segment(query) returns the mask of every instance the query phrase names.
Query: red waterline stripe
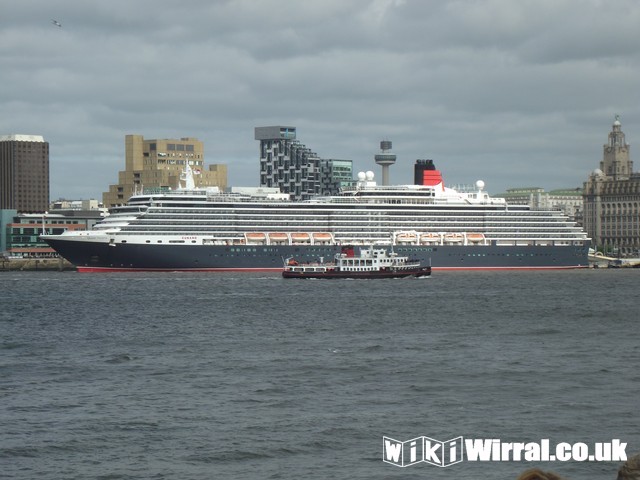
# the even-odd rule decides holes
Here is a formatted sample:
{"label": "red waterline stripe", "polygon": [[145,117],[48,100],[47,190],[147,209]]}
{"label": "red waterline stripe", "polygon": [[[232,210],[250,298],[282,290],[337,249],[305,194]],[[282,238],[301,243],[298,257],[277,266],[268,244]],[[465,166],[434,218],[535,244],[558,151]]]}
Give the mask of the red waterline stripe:
{"label": "red waterline stripe", "polygon": [[[176,269],[154,268],[135,268],[113,267],[76,267],[77,271],[83,273],[133,272],[281,272],[283,268],[192,268]],[[530,267],[432,267],[432,270],[441,271],[492,271],[517,270],[521,271],[532,270],[564,270],[589,268],[588,266],[578,265],[576,266],[552,266]]]}
{"label": "red waterline stripe", "polygon": [[461,267],[432,267],[432,270],[445,271],[488,271],[511,270],[517,270],[521,271],[528,270],[564,270],[577,269],[590,268],[585,265],[577,265],[575,266],[541,266],[537,267],[533,266],[527,267]]}

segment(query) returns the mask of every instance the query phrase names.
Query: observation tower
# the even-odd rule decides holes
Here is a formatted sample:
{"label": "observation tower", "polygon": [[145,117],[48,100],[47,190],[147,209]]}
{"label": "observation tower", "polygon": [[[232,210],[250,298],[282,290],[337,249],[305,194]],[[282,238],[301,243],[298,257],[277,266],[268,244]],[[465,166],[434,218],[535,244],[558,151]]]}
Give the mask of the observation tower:
{"label": "observation tower", "polygon": [[394,164],[396,161],[396,154],[391,153],[392,143],[391,141],[381,141],[380,144],[381,153],[375,155],[375,161],[377,164],[382,166],[382,185],[385,186],[389,185],[389,166]]}

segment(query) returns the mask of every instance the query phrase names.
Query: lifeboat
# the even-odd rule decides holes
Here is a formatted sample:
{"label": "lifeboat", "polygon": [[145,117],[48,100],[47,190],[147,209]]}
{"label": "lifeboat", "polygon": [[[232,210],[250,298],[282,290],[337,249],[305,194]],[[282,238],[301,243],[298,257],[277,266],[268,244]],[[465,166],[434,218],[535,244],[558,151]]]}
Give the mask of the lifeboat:
{"label": "lifeboat", "polygon": [[420,239],[421,243],[439,243],[441,238],[440,234],[434,233],[423,233],[425,234],[421,234]]}
{"label": "lifeboat", "polygon": [[415,243],[417,240],[417,234],[414,232],[401,232],[396,234],[396,242],[399,243]]}
{"label": "lifeboat", "polygon": [[484,234],[480,233],[469,233],[465,236],[467,237],[467,241],[471,243],[484,243],[485,239],[485,238]]}
{"label": "lifeboat", "polygon": [[313,233],[313,235],[314,243],[318,244],[319,243],[333,243],[333,236],[331,233],[321,232],[315,232],[317,233]]}
{"label": "lifeboat", "polygon": [[464,237],[462,233],[446,233],[444,237],[445,244],[446,243],[462,243],[464,239]]}
{"label": "lifeboat", "polygon": [[302,232],[300,233],[291,233],[291,239],[293,243],[306,243],[310,242],[310,237],[309,233],[306,233]]}
{"label": "lifeboat", "polygon": [[250,233],[246,233],[245,236],[247,243],[252,244],[264,244],[266,241],[266,237],[265,233],[259,232],[254,232]]}
{"label": "lifeboat", "polygon": [[277,232],[273,232],[275,233],[269,233],[269,239],[271,244],[276,244],[289,243],[289,237],[287,233]]}

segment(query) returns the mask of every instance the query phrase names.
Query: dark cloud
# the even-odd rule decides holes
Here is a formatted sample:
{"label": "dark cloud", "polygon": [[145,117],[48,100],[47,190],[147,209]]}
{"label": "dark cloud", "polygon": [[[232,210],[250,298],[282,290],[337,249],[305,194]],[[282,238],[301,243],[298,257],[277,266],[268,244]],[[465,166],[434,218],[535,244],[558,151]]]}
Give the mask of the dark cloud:
{"label": "dark cloud", "polygon": [[[579,186],[599,163],[614,114],[620,114],[628,141],[640,136],[640,95],[636,86],[640,71],[640,6],[635,0],[574,2],[569,0],[447,0],[351,0],[267,0],[191,1],[186,4],[161,0],[94,2],[67,0],[45,3],[25,0],[3,7],[0,34],[0,133],[42,134],[51,144],[52,197],[100,197],[124,166],[124,135],[135,132],[149,138],[195,136],[204,141],[208,163],[228,163],[231,184],[252,185],[258,181],[258,145],[253,139],[254,126],[277,124],[297,125],[299,139],[323,157],[354,159],[356,170],[377,169],[372,160],[381,139],[392,139],[399,160],[392,170],[392,181],[410,182],[416,158],[434,158],[450,183],[471,183],[481,177],[493,193],[512,186],[535,185],[547,188]],[[61,21],[62,29],[51,24],[51,18]]]}

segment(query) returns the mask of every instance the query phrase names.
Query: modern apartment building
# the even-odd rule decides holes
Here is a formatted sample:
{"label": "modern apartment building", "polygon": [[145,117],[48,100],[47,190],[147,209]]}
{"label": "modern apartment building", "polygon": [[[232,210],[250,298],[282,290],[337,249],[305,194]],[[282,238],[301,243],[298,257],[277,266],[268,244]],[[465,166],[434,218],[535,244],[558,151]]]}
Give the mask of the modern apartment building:
{"label": "modern apartment building", "polygon": [[315,153],[296,139],[296,128],[291,126],[268,126],[255,128],[255,139],[260,141],[260,187],[278,187],[281,192],[289,194],[293,200],[302,200],[319,195],[335,194],[342,185],[352,182],[352,160],[322,159]]}
{"label": "modern apartment building", "polygon": [[630,145],[626,143],[625,135],[622,131],[619,119],[616,115],[607,143],[603,147],[603,158],[598,169],[594,170],[584,184],[584,226],[595,247],[606,252],[637,256],[640,255],[640,173],[633,173],[633,163],[630,158]]}
{"label": "modern apartment building", "polygon": [[110,191],[103,193],[103,203],[106,208],[126,203],[130,196],[145,189],[177,189],[180,185],[180,177],[187,163],[193,169],[196,187],[217,186],[222,189],[227,188],[227,166],[223,164],[211,164],[205,171],[204,152],[204,146],[202,142],[195,138],[190,137],[177,139],[144,139],[142,135],[125,135],[125,170],[118,173],[118,184],[108,186]]}
{"label": "modern apartment building", "polygon": [[0,209],[13,209],[19,212],[30,213],[43,212],[47,210],[49,202],[50,187],[49,180],[49,145],[41,135],[2,135],[0,139]]}
{"label": "modern apartment building", "polygon": [[353,160],[327,159],[322,159],[320,164],[321,174],[321,195],[334,195],[338,193],[342,187],[354,186],[353,173]]}

